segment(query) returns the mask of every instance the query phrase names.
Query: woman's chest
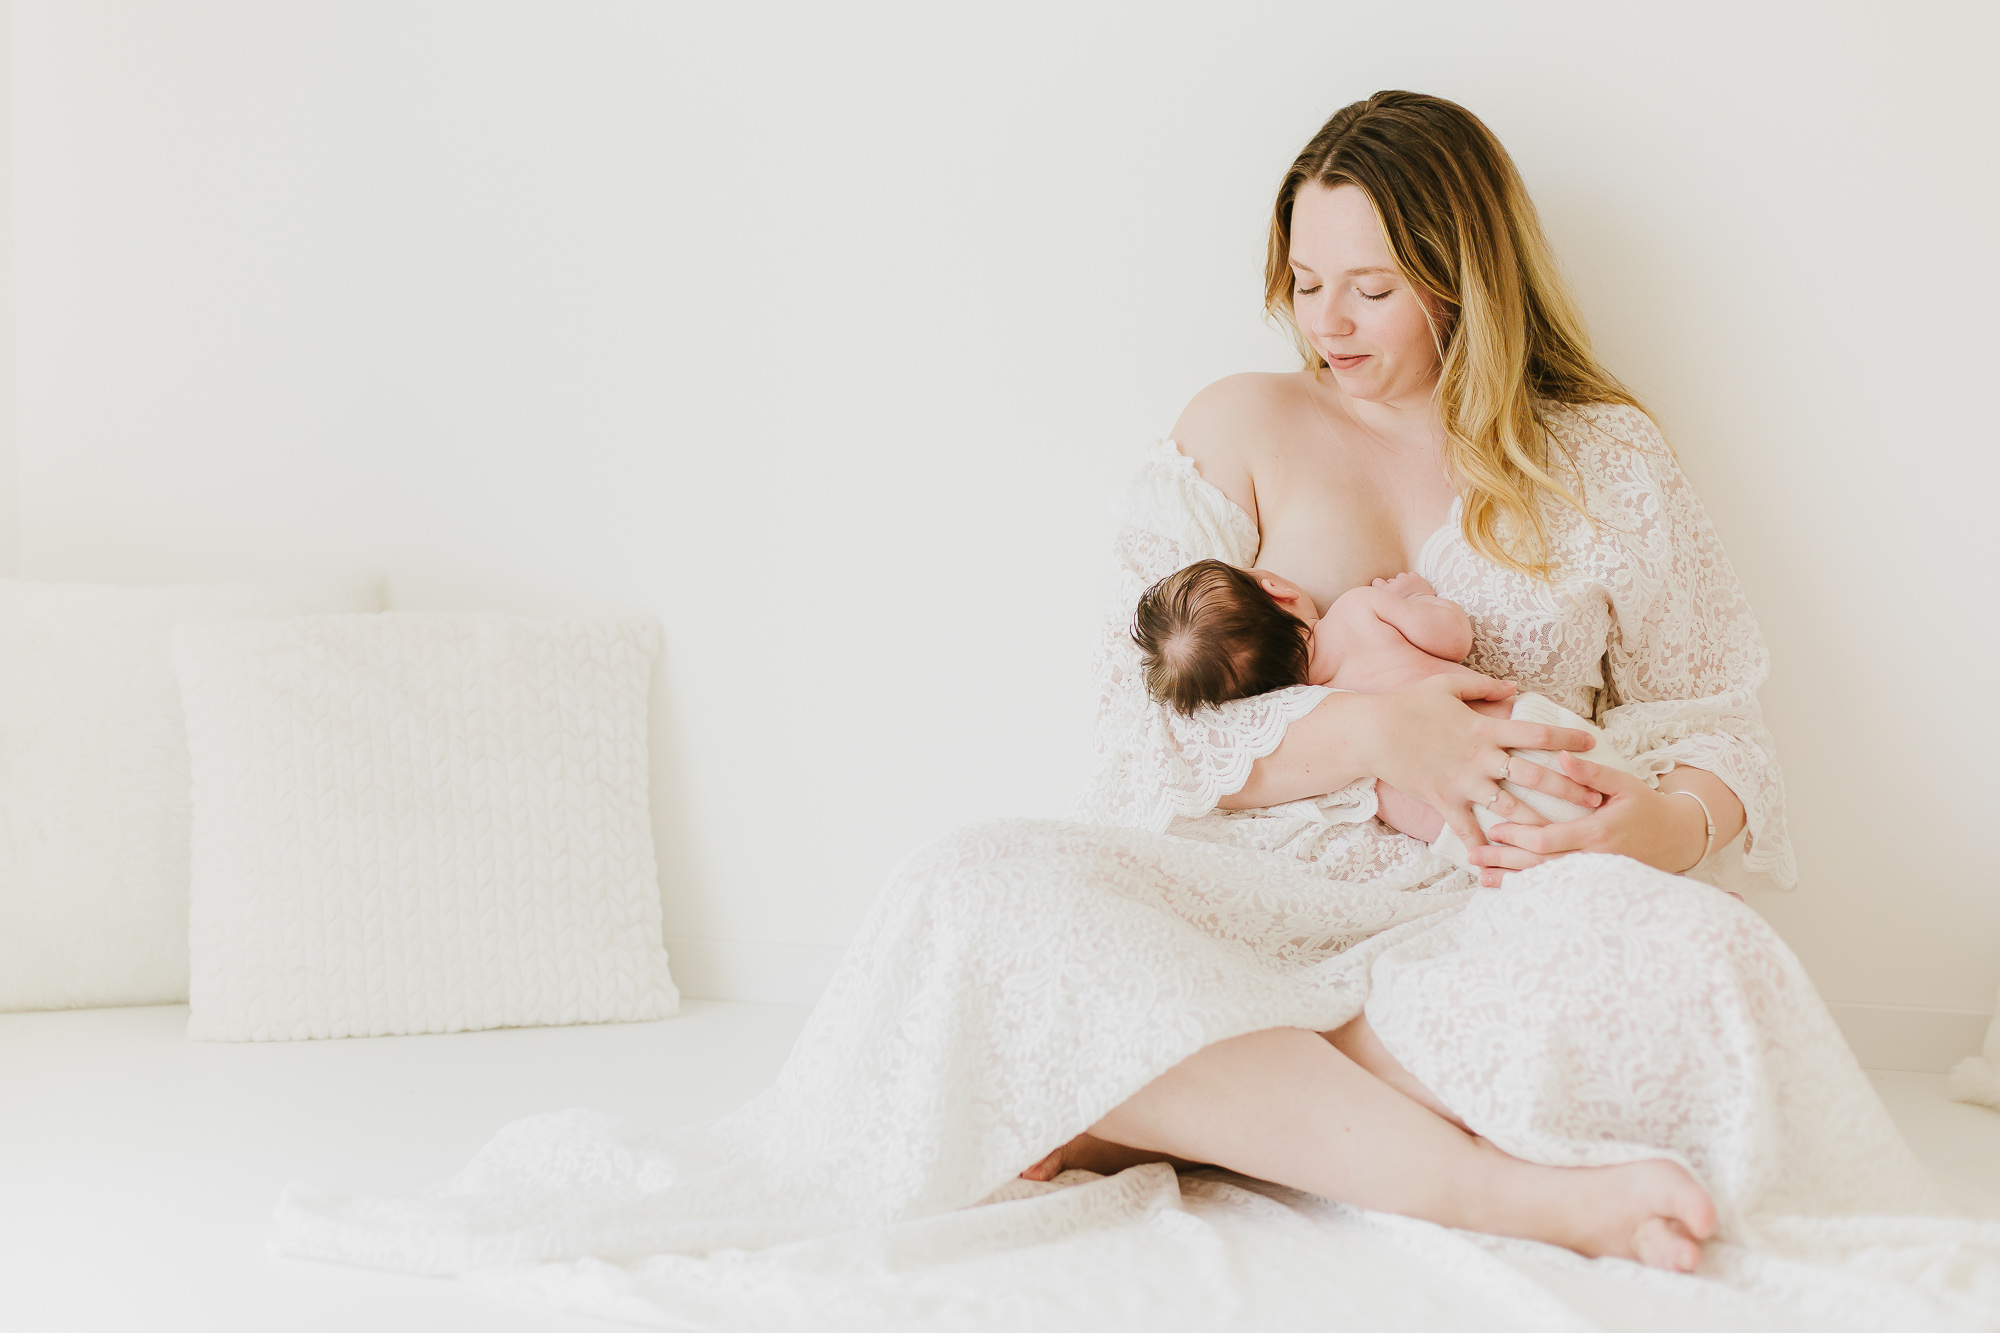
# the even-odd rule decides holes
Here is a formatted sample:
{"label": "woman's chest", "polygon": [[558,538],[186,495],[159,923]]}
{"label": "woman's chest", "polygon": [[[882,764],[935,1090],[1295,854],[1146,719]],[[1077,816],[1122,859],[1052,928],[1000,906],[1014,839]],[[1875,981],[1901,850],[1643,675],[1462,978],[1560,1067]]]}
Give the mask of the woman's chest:
{"label": "woman's chest", "polygon": [[1324,610],[1349,589],[1410,569],[1423,575],[1441,595],[1460,603],[1471,620],[1475,642],[1465,664],[1589,714],[1603,680],[1603,659],[1617,624],[1615,589],[1629,589],[1633,576],[1629,554],[1612,524],[1593,524],[1563,506],[1544,504],[1558,575],[1552,583],[1493,564],[1469,547],[1460,530],[1462,509],[1447,478],[1395,456],[1331,449],[1271,454],[1255,471],[1261,536],[1256,563],[1301,584]]}
{"label": "woman's chest", "polygon": [[1444,520],[1454,500],[1449,484],[1440,479],[1372,475],[1370,471],[1305,459],[1292,459],[1260,472],[1258,479],[1261,543],[1256,563],[1303,586],[1323,610],[1352,588],[1414,568],[1421,548]]}

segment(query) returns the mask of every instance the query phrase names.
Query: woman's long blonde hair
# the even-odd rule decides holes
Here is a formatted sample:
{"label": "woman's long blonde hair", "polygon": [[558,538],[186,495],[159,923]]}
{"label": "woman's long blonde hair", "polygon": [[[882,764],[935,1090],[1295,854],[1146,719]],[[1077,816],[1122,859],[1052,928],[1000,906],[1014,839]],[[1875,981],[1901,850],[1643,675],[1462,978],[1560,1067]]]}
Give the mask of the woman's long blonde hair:
{"label": "woman's long blonde hair", "polygon": [[1488,128],[1466,109],[1439,97],[1387,90],[1341,109],[1321,128],[1288,170],[1274,207],[1267,262],[1266,311],[1288,326],[1310,371],[1327,364],[1296,324],[1289,256],[1293,204],[1302,186],[1356,185],[1372,201],[1397,264],[1429,303],[1441,364],[1437,395],[1445,431],[1444,458],[1463,495],[1462,531],[1471,548],[1497,564],[1548,580],[1555,573],[1543,497],[1553,498],[1589,518],[1580,498],[1556,473],[1565,466],[1540,415],[1544,402],[1641,405],[1593,356],[1583,321],[1541,230],[1537,213],[1508,154]]}

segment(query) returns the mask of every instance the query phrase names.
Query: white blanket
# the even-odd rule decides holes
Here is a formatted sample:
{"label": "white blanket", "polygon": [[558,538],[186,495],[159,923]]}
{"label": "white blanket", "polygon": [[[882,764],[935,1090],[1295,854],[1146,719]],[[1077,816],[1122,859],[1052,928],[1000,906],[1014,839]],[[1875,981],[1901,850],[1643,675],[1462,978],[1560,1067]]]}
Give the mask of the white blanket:
{"label": "white blanket", "polygon": [[[1754,913],[1710,889],[1618,858],[1570,856],[1494,892],[1367,892],[1229,845],[1089,825],[1016,821],[969,830],[910,857],[889,883],[775,1086],[731,1116],[683,1131],[624,1126],[583,1111],[538,1117],[507,1128],[455,1179],[409,1198],[364,1200],[293,1186],[278,1209],[282,1252],[431,1274],[455,1273],[559,1307],[674,1328],[1172,1328],[1647,1329],[1676,1309],[1705,1328],[2000,1329],[2000,1224],[1955,1217],[1903,1145],[1793,957]],[[1286,1024],[1327,1030],[1364,1006],[1389,1047],[1478,1131],[1523,1158],[1565,1166],[1673,1156],[1714,1193],[1723,1226],[1696,1279],[1359,1212],[1212,1172],[1175,1179],[1163,1166],[1033,1187],[1014,1175],[1196,1048],[1245,1031]],[[1607,986],[1628,996],[1616,1014],[1601,1011]]]}

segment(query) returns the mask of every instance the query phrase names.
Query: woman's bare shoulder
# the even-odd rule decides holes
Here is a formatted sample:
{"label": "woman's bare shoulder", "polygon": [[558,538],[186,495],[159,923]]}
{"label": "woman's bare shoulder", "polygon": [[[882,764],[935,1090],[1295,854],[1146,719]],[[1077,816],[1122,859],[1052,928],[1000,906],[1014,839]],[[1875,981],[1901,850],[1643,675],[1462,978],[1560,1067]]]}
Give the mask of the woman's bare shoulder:
{"label": "woman's bare shoulder", "polygon": [[1243,447],[1246,443],[1284,430],[1304,403],[1301,386],[1303,376],[1297,373],[1244,372],[1215,381],[1197,393],[1176,422],[1171,436],[1187,451],[1197,449],[1226,453]]}
{"label": "woman's bare shoulder", "polygon": [[1208,481],[1220,489],[1254,518],[1257,514],[1253,477],[1257,461],[1297,432],[1297,413],[1310,407],[1301,390],[1302,374],[1245,372],[1218,380],[1198,392],[1176,420],[1171,437]]}

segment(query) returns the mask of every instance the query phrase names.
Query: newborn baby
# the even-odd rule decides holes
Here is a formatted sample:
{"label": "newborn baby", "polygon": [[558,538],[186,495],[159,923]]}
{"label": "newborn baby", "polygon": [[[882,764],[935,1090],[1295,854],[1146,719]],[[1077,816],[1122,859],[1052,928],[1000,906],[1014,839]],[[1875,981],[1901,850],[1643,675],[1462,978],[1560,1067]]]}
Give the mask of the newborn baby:
{"label": "newborn baby", "polygon": [[[1322,615],[1310,595],[1269,570],[1242,570],[1213,559],[1196,562],[1157,582],[1142,595],[1132,634],[1143,653],[1147,686],[1153,697],[1181,712],[1302,683],[1366,693],[1388,692],[1437,674],[1479,674],[1460,664],[1473,644],[1469,616],[1412,572],[1344,592]],[[1472,869],[1463,844],[1438,812],[1389,786],[1377,783],[1378,815],[1393,828],[1427,842],[1441,856]],[[1492,715],[1584,730],[1603,739],[1595,725],[1540,695],[1524,694],[1507,701],[1482,701],[1469,705]],[[1502,788],[1554,823],[1590,814],[1586,808],[1505,781]],[[1588,753],[1591,760],[1644,778],[1615,747],[1603,742]],[[1560,772],[1554,754],[1540,751],[1513,752]],[[1477,805],[1473,811],[1483,830],[1503,820]],[[1292,802],[1284,810],[1312,803]]]}

